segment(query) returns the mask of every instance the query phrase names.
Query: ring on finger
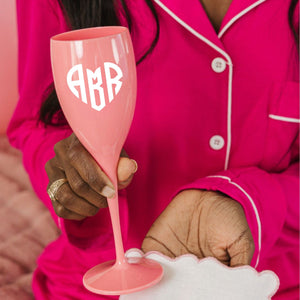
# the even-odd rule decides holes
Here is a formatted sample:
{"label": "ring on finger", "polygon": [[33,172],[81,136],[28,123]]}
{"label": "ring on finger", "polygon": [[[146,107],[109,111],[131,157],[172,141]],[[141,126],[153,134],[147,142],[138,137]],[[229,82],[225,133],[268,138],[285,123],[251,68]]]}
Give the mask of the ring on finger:
{"label": "ring on finger", "polygon": [[56,195],[57,192],[61,186],[67,182],[69,181],[65,178],[61,178],[63,179],[59,179],[53,182],[47,190],[47,192],[49,196],[52,201],[56,201],[57,200]]}

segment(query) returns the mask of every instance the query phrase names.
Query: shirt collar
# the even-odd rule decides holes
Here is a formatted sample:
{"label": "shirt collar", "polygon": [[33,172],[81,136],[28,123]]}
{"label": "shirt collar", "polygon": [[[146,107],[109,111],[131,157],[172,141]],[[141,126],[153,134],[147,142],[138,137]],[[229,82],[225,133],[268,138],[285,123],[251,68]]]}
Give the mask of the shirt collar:
{"label": "shirt collar", "polygon": [[224,34],[238,19],[242,17],[250,11],[267,0],[233,0],[222,22],[219,33],[216,33],[200,1],[201,0],[153,0],[173,17],[177,21],[182,21],[205,38],[210,41],[218,47],[224,50],[224,47],[220,39]]}

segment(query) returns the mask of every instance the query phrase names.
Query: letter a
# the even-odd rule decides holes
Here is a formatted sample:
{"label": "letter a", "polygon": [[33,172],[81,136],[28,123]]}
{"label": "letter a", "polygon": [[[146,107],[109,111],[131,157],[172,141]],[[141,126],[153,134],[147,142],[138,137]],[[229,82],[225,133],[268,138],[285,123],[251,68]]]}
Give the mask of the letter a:
{"label": "letter a", "polygon": [[[69,70],[69,71],[67,75],[67,82],[68,86],[73,94],[78,98],[80,98],[78,90],[74,87],[78,86],[80,87],[81,97],[82,102],[87,103],[86,91],[85,88],[83,72],[83,68],[81,64],[79,64],[74,66]],[[78,80],[72,80],[72,78],[75,72],[78,72]]]}
{"label": "letter a", "polygon": [[[103,88],[101,87],[102,83],[102,79],[100,67],[98,67],[93,73],[90,69],[86,69],[88,81],[90,95],[91,107],[96,110],[98,111],[102,110],[105,106],[105,98]],[[95,94],[96,89],[98,91],[100,100],[99,104],[96,103]],[[93,80],[97,80],[97,82],[93,84]]]}
{"label": "letter a", "polygon": [[[122,70],[115,64],[114,63],[106,62],[104,64],[106,78],[107,86],[109,101],[110,103],[114,98],[112,84],[116,85],[115,88],[115,95],[117,95],[121,88],[122,84],[122,83],[120,80],[123,76]],[[113,78],[111,77],[111,73],[110,69],[114,69],[116,71],[117,75]]]}

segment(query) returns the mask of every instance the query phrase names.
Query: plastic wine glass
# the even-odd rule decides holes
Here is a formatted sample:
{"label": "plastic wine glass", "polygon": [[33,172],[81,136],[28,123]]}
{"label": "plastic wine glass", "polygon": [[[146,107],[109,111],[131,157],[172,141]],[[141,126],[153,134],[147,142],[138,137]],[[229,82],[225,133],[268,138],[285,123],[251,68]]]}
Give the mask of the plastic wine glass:
{"label": "plastic wine glass", "polygon": [[[84,145],[111,180],[117,192],[117,176],[116,172],[118,160],[132,121],[136,99],[136,73],[134,55],[130,36],[127,28],[119,26],[113,27],[98,27],[71,31],[57,35],[51,38],[51,60],[55,87],[62,109],[69,124],[80,141]],[[118,295],[138,291],[156,284],[162,277],[164,269],[155,261],[143,258],[125,258],[120,226],[118,196],[116,191],[116,196],[108,200],[108,204],[112,223],[116,253],[116,260],[106,262],[98,265],[89,270],[83,277],[83,284],[89,290],[95,293],[109,295]]]}

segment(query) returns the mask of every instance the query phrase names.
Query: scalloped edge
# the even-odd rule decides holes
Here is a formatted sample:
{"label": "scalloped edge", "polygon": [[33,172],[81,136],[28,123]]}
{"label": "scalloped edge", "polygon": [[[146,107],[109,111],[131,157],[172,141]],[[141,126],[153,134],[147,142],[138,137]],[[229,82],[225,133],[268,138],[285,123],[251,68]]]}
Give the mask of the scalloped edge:
{"label": "scalloped edge", "polygon": [[[132,248],[128,250],[125,252],[126,257],[132,253],[136,253],[137,254],[141,257],[145,257],[145,258],[149,257],[149,259],[153,259],[154,258],[148,256],[155,255],[156,255],[170,262],[175,262],[187,257],[192,259],[198,264],[200,264],[207,261],[211,261],[215,263],[219,266],[228,270],[232,271],[233,269],[238,270],[243,270],[245,269],[250,271],[254,273],[257,277],[261,277],[265,274],[269,274],[273,276],[276,282],[276,287],[273,292],[272,294],[268,295],[268,299],[271,300],[278,290],[280,285],[280,281],[278,277],[274,271],[270,270],[265,270],[260,272],[255,269],[249,265],[239,266],[233,268],[223,264],[215,258],[213,257],[207,257],[200,259],[198,257],[193,254],[184,254],[180,256],[173,258],[167,256],[157,251],[150,251],[146,253],[145,253],[141,250],[137,248]],[[134,257],[139,257],[135,255]]]}

